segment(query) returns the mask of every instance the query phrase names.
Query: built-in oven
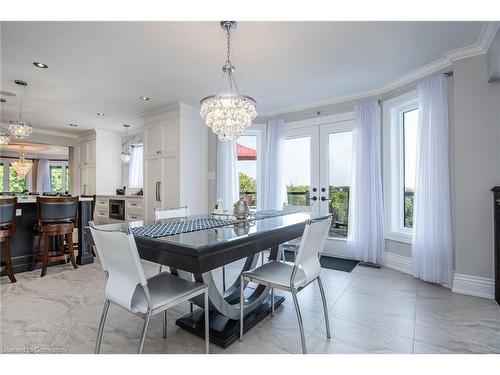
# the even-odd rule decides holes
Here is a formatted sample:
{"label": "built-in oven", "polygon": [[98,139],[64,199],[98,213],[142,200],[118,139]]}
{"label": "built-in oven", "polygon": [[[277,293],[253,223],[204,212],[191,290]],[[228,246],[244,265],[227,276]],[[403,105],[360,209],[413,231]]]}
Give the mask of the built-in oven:
{"label": "built-in oven", "polygon": [[110,219],[121,220],[125,220],[125,200],[114,199],[110,199],[109,202],[109,217]]}

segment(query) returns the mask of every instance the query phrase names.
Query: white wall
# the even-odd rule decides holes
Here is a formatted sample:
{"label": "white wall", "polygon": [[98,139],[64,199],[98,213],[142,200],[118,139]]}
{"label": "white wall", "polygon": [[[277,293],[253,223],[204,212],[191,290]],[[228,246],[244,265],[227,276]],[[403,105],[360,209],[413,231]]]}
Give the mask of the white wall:
{"label": "white wall", "polygon": [[209,212],[208,201],[208,163],[207,159],[208,149],[208,130],[200,117],[198,109],[182,104],[180,114],[180,174],[180,195],[181,206],[188,205],[192,214],[203,214]]}
{"label": "white wall", "polygon": [[486,56],[484,54],[455,62],[454,67],[454,124],[455,178],[454,182],[455,194],[454,204],[455,212],[455,241],[456,253],[455,264],[457,273],[493,279],[493,199],[490,190],[494,185],[500,185],[500,140],[499,136],[500,122],[499,110],[500,104],[500,82],[487,82],[487,71]]}
{"label": "white wall", "polygon": [[116,194],[116,189],[121,187],[121,141],[121,135],[117,133],[100,130],[96,130],[96,194],[103,195],[112,195]]}

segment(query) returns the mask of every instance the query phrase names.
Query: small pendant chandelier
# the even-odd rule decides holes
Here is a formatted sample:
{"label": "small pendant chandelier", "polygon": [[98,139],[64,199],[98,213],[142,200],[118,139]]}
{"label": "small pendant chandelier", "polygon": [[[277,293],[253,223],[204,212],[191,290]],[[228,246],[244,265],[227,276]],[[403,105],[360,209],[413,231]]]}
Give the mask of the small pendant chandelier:
{"label": "small pendant chandelier", "polygon": [[236,21],[222,21],[219,25],[226,31],[227,39],[227,59],[222,69],[228,80],[230,92],[226,94],[221,94],[209,96],[202,99],[200,103],[201,104],[200,115],[205,122],[221,140],[234,140],[248,128],[257,115],[256,108],[256,102],[253,98],[244,95],[240,95],[233,73],[236,67],[231,63],[230,58],[231,37],[230,32],[236,28]]}
{"label": "small pendant chandelier", "polygon": [[[127,152],[123,152],[123,150],[121,154],[121,159],[123,163],[129,163],[132,158],[132,156],[128,150],[128,145],[127,147]],[[128,131],[127,131],[130,126],[131,125],[126,124],[122,125],[125,127],[126,131],[125,144],[127,144],[128,140]]]}
{"label": "small pendant chandelier", "polygon": [[[8,134],[1,132],[0,133],[0,145],[7,145],[10,141],[10,137]],[[3,115],[3,111],[4,105],[6,102],[6,100],[4,98],[0,98],[1,108],[1,112]]]}
{"label": "small pendant chandelier", "polygon": [[22,105],[24,97],[24,90],[27,85],[26,81],[16,80],[15,83],[20,86],[20,90],[21,94],[20,95],[19,116],[18,120],[9,121],[9,126],[8,128],[10,132],[12,137],[16,139],[24,139],[28,137],[33,131],[30,121],[23,120],[22,115]]}
{"label": "small pendant chandelier", "polygon": [[32,167],[33,163],[31,161],[27,161],[25,158],[24,153],[24,146],[21,146],[19,160],[16,161],[11,164],[12,167],[16,173],[18,177],[23,178],[25,177]]}

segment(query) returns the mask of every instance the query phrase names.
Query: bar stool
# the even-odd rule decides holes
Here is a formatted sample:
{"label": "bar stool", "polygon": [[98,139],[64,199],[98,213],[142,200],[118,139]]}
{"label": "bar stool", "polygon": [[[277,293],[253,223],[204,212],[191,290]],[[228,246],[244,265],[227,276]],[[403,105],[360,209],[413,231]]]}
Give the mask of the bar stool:
{"label": "bar stool", "polygon": [[12,283],[16,282],[13,271],[11,262],[10,247],[9,243],[10,239],[15,233],[15,210],[17,202],[17,198],[0,198],[0,248],[3,255],[2,267]]}
{"label": "bar stool", "polygon": [[[50,261],[64,260],[66,263],[68,254],[74,269],[78,268],[75,259],[73,241],[72,236],[75,225],[78,205],[78,196],[74,197],[63,197],[57,198],[41,197],[37,197],[36,206],[36,211],[37,221],[35,227],[35,242],[32,269],[34,269],[39,261],[43,262],[41,277],[45,276],[49,262]],[[50,241],[50,237],[56,237],[57,250],[49,251]],[[41,241],[43,237],[44,245],[43,252],[40,254]]]}

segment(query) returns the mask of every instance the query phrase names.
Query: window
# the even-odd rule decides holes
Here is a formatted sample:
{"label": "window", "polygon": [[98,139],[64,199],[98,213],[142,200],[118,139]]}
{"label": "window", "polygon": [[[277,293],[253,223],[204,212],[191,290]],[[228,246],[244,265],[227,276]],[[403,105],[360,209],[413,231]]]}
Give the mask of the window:
{"label": "window", "polygon": [[56,192],[65,192],[69,190],[69,169],[66,161],[61,162],[51,161],[49,164],[49,172],[50,186],[50,190]]}
{"label": "window", "polygon": [[17,193],[21,193],[26,190],[26,178],[21,178],[17,176],[17,174],[13,168],[11,168],[11,164],[9,164],[9,192]]}
{"label": "window", "polygon": [[131,150],[132,158],[128,165],[128,188],[143,188],[143,145],[141,144],[139,145],[132,145]]}
{"label": "window", "polygon": [[404,140],[403,145],[404,171],[404,193],[403,208],[404,212],[403,223],[404,227],[409,228],[413,228],[413,211],[415,184],[416,162],[416,149],[418,122],[419,110],[416,108],[403,113],[403,136]]}
{"label": "window", "polygon": [[4,190],[4,185],[3,181],[4,175],[4,164],[2,163],[0,163],[0,192],[3,192]]}
{"label": "window", "polygon": [[413,224],[413,214],[415,183],[417,136],[419,112],[416,92],[409,93],[385,102],[383,106],[384,126],[384,194],[386,221],[386,238],[404,242],[411,243],[411,239]]}

